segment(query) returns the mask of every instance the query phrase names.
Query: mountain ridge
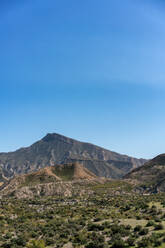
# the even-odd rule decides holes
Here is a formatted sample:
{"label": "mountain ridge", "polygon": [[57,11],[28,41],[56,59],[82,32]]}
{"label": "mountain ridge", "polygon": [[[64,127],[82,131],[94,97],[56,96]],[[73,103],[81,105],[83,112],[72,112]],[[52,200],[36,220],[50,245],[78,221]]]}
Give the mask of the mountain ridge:
{"label": "mountain ridge", "polygon": [[14,152],[0,153],[0,163],[1,173],[2,177],[10,178],[18,174],[25,174],[30,172],[35,171],[47,166],[51,166],[57,164],[61,164],[77,162],[83,164],[84,168],[85,167],[98,176],[113,178],[120,178],[131,170],[142,165],[146,160],[142,159],[138,159],[107,150],[107,149],[85,142],[81,142],[56,133],[49,133],[44,137],[30,146],[18,149]]}
{"label": "mountain ridge", "polygon": [[161,192],[165,192],[165,154],[160,154],[151,160],[147,162],[142,166],[138,168],[135,169],[126,175],[125,174],[124,179],[134,181],[137,186],[136,188],[140,190],[141,191],[153,193]]}

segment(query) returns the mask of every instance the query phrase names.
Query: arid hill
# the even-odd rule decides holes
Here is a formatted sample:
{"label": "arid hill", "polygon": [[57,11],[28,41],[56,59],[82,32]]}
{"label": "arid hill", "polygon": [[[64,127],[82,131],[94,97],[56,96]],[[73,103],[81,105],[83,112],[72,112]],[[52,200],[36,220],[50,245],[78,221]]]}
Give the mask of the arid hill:
{"label": "arid hill", "polygon": [[165,154],[162,154],[158,156],[144,164],[143,166],[134,170],[124,177],[126,179],[128,179],[134,181],[135,183],[138,187],[136,187],[142,190],[142,191],[149,192],[157,193],[158,192],[165,192]]}
{"label": "arid hill", "polygon": [[15,197],[21,198],[39,196],[48,196],[55,195],[70,196],[76,194],[82,194],[82,192],[86,191],[85,185],[99,183],[105,183],[106,179],[98,177],[78,163],[68,163],[70,164],[58,165],[52,166],[41,169],[39,171],[17,176],[3,184],[0,189],[0,195],[17,196]]}

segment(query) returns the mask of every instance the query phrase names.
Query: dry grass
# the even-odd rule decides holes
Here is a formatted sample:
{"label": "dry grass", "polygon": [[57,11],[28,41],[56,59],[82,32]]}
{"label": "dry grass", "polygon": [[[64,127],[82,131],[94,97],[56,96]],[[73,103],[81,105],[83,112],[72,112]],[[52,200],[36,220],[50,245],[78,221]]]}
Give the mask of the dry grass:
{"label": "dry grass", "polygon": [[148,221],[143,219],[142,220],[130,219],[120,219],[120,223],[124,225],[129,225],[133,228],[138,225],[140,225],[144,227],[144,225],[145,227]]}

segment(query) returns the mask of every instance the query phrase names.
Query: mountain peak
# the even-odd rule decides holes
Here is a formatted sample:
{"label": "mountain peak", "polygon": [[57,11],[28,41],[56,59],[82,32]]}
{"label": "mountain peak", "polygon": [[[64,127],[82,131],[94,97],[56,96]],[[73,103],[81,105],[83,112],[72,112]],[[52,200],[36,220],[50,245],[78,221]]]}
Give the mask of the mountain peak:
{"label": "mountain peak", "polygon": [[65,141],[70,142],[73,141],[71,142],[75,141],[76,143],[76,141],[63,135],[56,133],[48,133],[42,140],[42,141],[46,142],[61,141]]}
{"label": "mountain peak", "polygon": [[98,146],[89,143],[83,142],[78,141],[56,133],[48,133],[44,138],[30,146],[16,151],[11,153],[6,153],[0,154],[0,158],[2,171],[5,176],[6,177],[10,178],[18,174],[26,174],[43,168],[48,166],[52,166],[58,164],[62,164],[78,162],[93,173],[98,176],[112,178],[120,178],[134,168],[141,166],[145,161],[140,159],[133,158],[110,151]]}
{"label": "mountain peak", "polygon": [[47,133],[42,140],[47,141],[52,141],[50,140],[55,139],[58,138],[63,136],[57,133]]}

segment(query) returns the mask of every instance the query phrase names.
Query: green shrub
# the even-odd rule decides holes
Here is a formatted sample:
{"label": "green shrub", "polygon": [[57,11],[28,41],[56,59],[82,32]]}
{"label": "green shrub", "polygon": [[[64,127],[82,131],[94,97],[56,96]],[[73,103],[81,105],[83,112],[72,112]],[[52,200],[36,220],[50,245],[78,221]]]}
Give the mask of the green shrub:
{"label": "green shrub", "polygon": [[138,234],[143,235],[147,235],[148,233],[148,229],[146,228],[144,228],[138,232],[140,233]]}
{"label": "green shrub", "polygon": [[154,226],[154,221],[151,220],[150,219],[146,225],[146,227]]}
{"label": "green shrub", "polygon": [[121,239],[115,241],[114,242],[111,247],[114,248],[123,248],[127,247],[127,244],[125,243],[126,242]]}
{"label": "green shrub", "polygon": [[155,226],[155,230],[163,230],[164,228],[162,224],[161,223],[156,225]]}
{"label": "green shrub", "polygon": [[42,240],[34,240],[30,241],[30,242],[27,247],[30,248],[47,248],[45,246],[45,242]]}
{"label": "green shrub", "polygon": [[140,232],[142,230],[142,226],[141,225],[137,225],[134,229],[135,232]]}

